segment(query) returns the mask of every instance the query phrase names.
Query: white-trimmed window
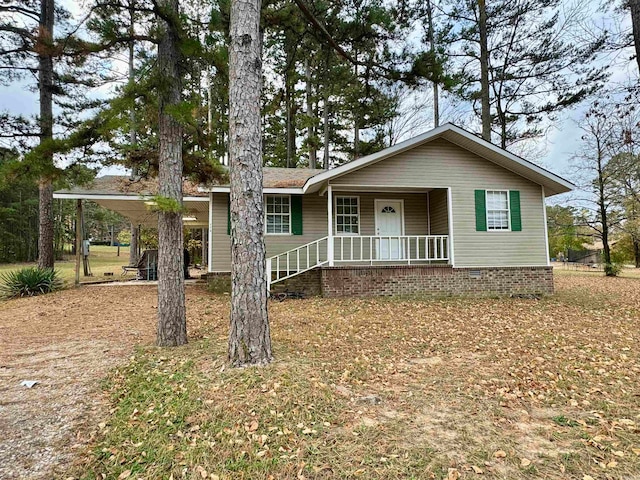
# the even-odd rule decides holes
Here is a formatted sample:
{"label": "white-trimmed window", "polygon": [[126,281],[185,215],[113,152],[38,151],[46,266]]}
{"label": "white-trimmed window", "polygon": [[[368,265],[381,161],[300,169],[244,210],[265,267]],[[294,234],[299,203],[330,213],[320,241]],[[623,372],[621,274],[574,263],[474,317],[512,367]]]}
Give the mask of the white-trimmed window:
{"label": "white-trimmed window", "polygon": [[265,195],[265,216],[266,234],[291,234],[291,199],[290,195]]}
{"label": "white-trimmed window", "polygon": [[357,235],[360,233],[359,228],[359,197],[355,196],[337,196],[335,202],[335,216],[336,234],[341,235]]}
{"label": "white-trimmed window", "polygon": [[486,204],[487,226],[487,231],[508,231],[510,228],[510,220],[509,195],[508,191],[486,191]]}

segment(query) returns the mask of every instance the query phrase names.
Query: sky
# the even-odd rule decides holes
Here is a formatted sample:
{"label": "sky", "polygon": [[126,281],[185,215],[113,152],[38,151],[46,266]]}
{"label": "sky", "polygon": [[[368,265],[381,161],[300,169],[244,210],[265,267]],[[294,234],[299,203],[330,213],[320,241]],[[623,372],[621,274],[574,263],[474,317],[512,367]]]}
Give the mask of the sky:
{"label": "sky", "polygon": [[[529,159],[570,180],[575,179],[576,173],[572,166],[571,158],[579,149],[582,135],[579,125],[579,121],[588,107],[588,103],[584,103],[576,108],[561,114],[556,122],[549,130],[545,136],[539,140],[544,148],[540,149],[546,153],[540,158],[533,158]],[[24,115],[36,115],[38,111],[37,97],[34,92],[29,91],[25,83],[6,86],[0,86],[0,111],[7,110],[14,113],[20,113]],[[620,66],[612,68],[612,74],[609,83],[612,85],[638,78],[636,62],[619,62]],[[79,3],[71,0],[63,0],[62,2],[73,13],[77,15],[80,11]],[[124,170],[116,167],[101,170],[100,174],[109,174],[124,173]],[[587,9],[597,4],[597,0],[590,0],[583,3]],[[564,197],[557,197],[556,202],[563,201]],[[593,22],[600,21],[594,17]],[[620,28],[626,28],[623,24]]]}

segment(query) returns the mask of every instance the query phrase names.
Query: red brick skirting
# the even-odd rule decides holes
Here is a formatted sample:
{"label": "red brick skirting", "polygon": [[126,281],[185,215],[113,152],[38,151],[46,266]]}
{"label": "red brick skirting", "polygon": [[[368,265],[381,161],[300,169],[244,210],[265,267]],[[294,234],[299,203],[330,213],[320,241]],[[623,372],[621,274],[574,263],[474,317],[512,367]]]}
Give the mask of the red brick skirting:
{"label": "red brick skirting", "polygon": [[[352,266],[324,267],[312,270],[273,285],[272,292],[301,292],[308,296],[340,297],[359,296],[426,295],[431,296],[499,296],[522,295],[553,295],[553,276],[552,267],[511,267],[455,268],[448,265],[413,265],[411,266]],[[229,273],[207,274],[208,281],[219,283],[225,276],[228,283]]]}
{"label": "red brick skirting", "polygon": [[553,278],[552,267],[502,267],[480,268],[453,268],[449,266],[343,266],[321,268],[322,295],[326,297],[414,295],[449,296],[495,296],[522,295],[547,295],[553,293]]}

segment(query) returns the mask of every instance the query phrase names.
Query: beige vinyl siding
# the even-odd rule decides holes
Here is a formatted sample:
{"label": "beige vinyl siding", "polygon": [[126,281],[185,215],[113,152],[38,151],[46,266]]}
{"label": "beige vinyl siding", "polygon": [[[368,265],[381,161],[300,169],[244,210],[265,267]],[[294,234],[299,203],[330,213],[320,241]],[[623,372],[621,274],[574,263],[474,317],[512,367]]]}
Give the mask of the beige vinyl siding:
{"label": "beige vinyl siding", "polygon": [[[357,171],[332,180],[330,184],[377,186],[451,188],[454,237],[455,265],[461,267],[486,266],[547,265],[546,247],[541,186],[453,144],[442,138]],[[521,198],[522,232],[475,232],[475,202],[474,193],[475,189],[490,190],[519,190]]]}
{"label": "beige vinyl siding", "polygon": [[[345,196],[349,197],[356,196],[360,198],[360,235],[376,235],[375,226],[375,199],[400,200],[404,200],[404,215],[405,235],[428,235],[428,221],[426,204],[426,194],[410,194],[346,192],[341,192],[334,192],[334,197],[341,196]],[[325,210],[326,208],[326,196],[325,199]]]}
{"label": "beige vinyl siding", "polygon": [[[327,235],[327,196],[320,197],[317,193],[304,196],[302,205],[303,211],[303,235],[265,235],[265,242],[268,257],[278,254],[323,237]],[[228,193],[213,193],[213,242],[212,247],[213,271],[230,271],[230,237],[227,233],[227,211]]]}
{"label": "beige vinyl siding", "polygon": [[[359,197],[360,213],[360,236],[372,236],[377,234],[375,223],[375,200],[402,200],[404,208],[404,235],[428,235],[428,221],[426,193],[411,194],[401,193],[378,193],[344,192],[334,192],[334,197],[341,196],[351,197],[355,196]],[[352,257],[356,259],[360,257],[360,246],[362,246],[362,258],[371,258],[371,248],[375,249],[375,242],[365,239],[361,245],[356,236],[348,235],[341,236],[336,234],[337,240],[335,240],[334,257],[338,264],[343,265],[341,259]],[[415,248],[412,243],[411,250],[415,253]],[[344,256],[342,252],[344,247]]]}
{"label": "beige vinyl siding", "polygon": [[[375,235],[375,199],[404,200],[404,213],[405,235],[428,235],[427,199],[425,193],[413,194],[371,193],[353,192],[335,192],[333,196],[359,196],[360,216],[360,235]],[[327,195],[321,197],[316,193],[303,196],[303,235],[265,235],[265,240],[268,257],[281,253],[323,237],[327,236]],[[228,194],[214,193],[213,198],[213,271],[230,271],[230,237],[227,233],[227,208]],[[339,258],[340,252],[338,248],[335,256]],[[334,208],[334,233],[335,231],[335,206]],[[324,247],[321,252],[324,256]],[[444,215],[446,216],[446,205]]]}
{"label": "beige vinyl siding", "polygon": [[429,191],[429,208],[431,235],[449,235],[448,221],[447,198],[447,190],[441,189],[436,190]]}

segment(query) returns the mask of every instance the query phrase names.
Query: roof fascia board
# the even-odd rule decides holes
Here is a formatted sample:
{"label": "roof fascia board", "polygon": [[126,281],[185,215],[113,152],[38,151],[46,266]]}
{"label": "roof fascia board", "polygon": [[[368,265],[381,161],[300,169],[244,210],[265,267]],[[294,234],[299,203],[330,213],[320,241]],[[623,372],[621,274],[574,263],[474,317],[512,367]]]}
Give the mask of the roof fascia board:
{"label": "roof fascia board", "polygon": [[357,160],[348,163],[339,167],[327,171],[309,178],[305,183],[303,188],[306,192],[310,186],[324,181],[333,179],[364,167],[371,164],[376,163],[385,159],[396,155],[428,141],[441,135],[445,132],[450,124],[446,124],[418,136]]}
{"label": "roof fascia board", "polygon": [[[495,145],[482,139],[471,133],[454,125],[451,125],[451,131],[459,134],[471,140],[475,140],[479,145],[488,148],[497,154],[507,158],[512,161],[533,171],[572,190],[576,188],[576,185],[553,173],[533,163]],[[457,144],[454,140],[444,137],[448,140]],[[458,144],[462,149],[466,147],[464,147]],[[509,168],[503,166],[503,168]]]}
{"label": "roof fascia board", "polygon": [[[571,190],[576,189],[575,185],[551,172],[496,146],[489,142],[455,125],[447,123],[428,132],[368,156],[309,178],[303,188],[305,192],[313,185],[339,177],[364,167],[378,162],[396,155],[439,137],[443,137],[447,140],[467,150],[468,149],[447,136],[446,132],[452,132],[476,143],[507,159],[527,168],[540,175]],[[528,178],[520,173],[514,171],[517,175]],[[509,170],[509,168],[498,164],[498,165]],[[494,163],[498,163],[490,159],[486,159]],[[535,183],[539,182],[529,179]]]}
{"label": "roof fascia board", "polygon": [[[302,188],[292,188],[288,187],[286,188],[268,187],[263,189],[263,194],[303,194],[304,192]],[[215,186],[213,187],[199,187],[199,192],[218,193],[230,193],[230,187],[222,186]]]}
{"label": "roof fascia board", "polygon": [[[121,195],[101,194],[79,193],[60,193],[54,192],[53,198],[60,199],[72,199],[95,200],[113,200],[136,201],[152,200],[155,197],[147,195],[145,196],[135,195]],[[209,201],[208,197],[183,196],[183,201],[194,202],[207,202]]]}

